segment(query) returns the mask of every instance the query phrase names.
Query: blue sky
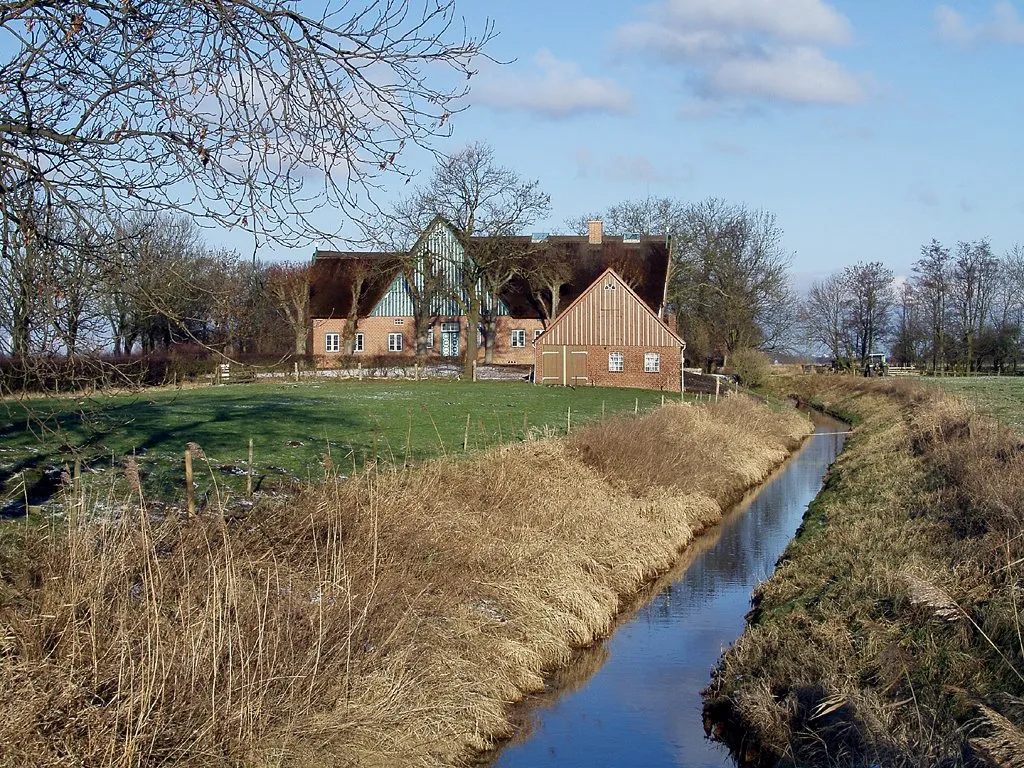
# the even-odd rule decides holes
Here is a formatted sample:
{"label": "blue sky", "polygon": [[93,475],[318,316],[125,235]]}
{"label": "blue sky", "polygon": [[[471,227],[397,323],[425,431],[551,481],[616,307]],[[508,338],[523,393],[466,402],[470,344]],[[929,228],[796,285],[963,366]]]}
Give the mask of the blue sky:
{"label": "blue sky", "polygon": [[[538,181],[552,195],[553,215],[535,231],[564,231],[567,218],[602,209],[620,200],[651,195],[697,200],[711,195],[776,213],[799,284],[859,260],[881,260],[905,274],[923,243],[989,237],[997,254],[1024,240],[1024,0],[933,3],[920,0],[648,0],[463,0],[458,8],[472,30],[491,18],[499,34],[488,52],[506,65],[484,64],[474,81],[468,109],[454,119],[454,136],[442,146],[449,151],[476,140],[489,141],[501,162]],[[310,250],[260,253],[261,258],[308,258]]]}

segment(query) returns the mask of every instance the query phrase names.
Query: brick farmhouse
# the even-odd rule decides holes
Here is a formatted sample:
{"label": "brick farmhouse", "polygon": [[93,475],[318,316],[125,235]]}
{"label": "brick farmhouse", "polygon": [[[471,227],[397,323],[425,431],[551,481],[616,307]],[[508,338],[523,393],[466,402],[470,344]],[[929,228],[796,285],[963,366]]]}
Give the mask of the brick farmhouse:
{"label": "brick farmhouse", "polygon": [[[644,354],[667,355],[670,346],[677,361],[681,342],[663,321],[669,263],[668,244],[660,237],[605,237],[600,222],[592,222],[588,236],[533,236],[506,238],[503,247],[517,248],[530,268],[505,280],[496,291],[488,292],[481,283],[476,287],[483,300],[481,326],[478,330],[478,359],[500,364],[541,365],[534,341],[546,337],[545,346],[587,346],[589,354],[587,383],[672,389],[680,386],[668,371],[679,367],[665,358],[663,375],[635,375],[638,364],[642,373]],[[317,251],[312,260],[310,288],[313,351],[319,367],[331,368],[364,360],[411,357],[417,349],[417,311],[420,328],[425,328],[425,349],[428,359],[457,359],[465,355],[467,326],[461,283],[463,264],[493,245],[492,238],[474,237],[465,240],[440,216],[429,225],[407,253]],[[581,337],[578,343],[564,344],[569,325],[558,326],[563,313],[585,311],[594,286],[608,278],[608,270],[620,288],[618,295],[633,308],[605,316],[607,321],[632,324],[632,318],[642,318],[640,335],[624,331],[616,336]],[[637,342],[639,347],[622,348],[625,370],[599,372],[595,366],[607,342]],[[658,349],[640,347],[658,340]]]}
{"label": "brick farmhouse", "polygon": [[536,358],[535,379],[536,383],[569,386],[589,385],[629,387],[678,391],[682,390],[685,343],[613,269],[609,268],[560,314],[535,342]]}

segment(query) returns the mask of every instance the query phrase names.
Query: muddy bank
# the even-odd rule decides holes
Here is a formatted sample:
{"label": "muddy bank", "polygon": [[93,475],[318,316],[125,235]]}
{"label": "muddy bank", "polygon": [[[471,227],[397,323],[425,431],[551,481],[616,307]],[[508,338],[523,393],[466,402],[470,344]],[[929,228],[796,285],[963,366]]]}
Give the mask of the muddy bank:
{"label": "muddy bank", "polygon": [[781,463],[811,429],[808,420],[792,412],[780,413],[736,397],[712,407],[668,406],[644,417],[609,420],[564,439],[527,442],[457,461],[436,461],[411,471],[380,469],[312,488],[289,501],[240,518],[93,521],[74,531],[25,531],[17,547],[2,550],[0,598],[0,751],[6,764],[39,764],[71,759],[82,765],[229,764],[441,766],[461,764],[511,732],[509,705],[544,686],[544,674],[566,663],[574,650],[607,633],[620,607],[646,583],[670,567],[693,537]]}
{"label": "muddy bank", "polygon": [[854,420],[859,424],[774,575],[759,588],[747,631],[723,659],[706,694],[707,728],[728,743],[742,765],[1021,765],[1024,752],[1024,646],[1020,642],[1020,568],[1024,530],[1018,493],[1024,482],[1024,441],[951,399],[909,383],[806,377],[788,381],[786,390]]}

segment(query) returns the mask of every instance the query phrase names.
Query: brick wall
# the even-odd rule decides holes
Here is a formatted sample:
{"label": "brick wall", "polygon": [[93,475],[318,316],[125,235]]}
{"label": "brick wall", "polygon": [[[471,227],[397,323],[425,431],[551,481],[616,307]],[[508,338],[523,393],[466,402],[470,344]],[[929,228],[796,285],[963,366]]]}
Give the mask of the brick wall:
{"label": "brick wall", "polygon": [[[398,356],[410,356],[415,354],[415,338],[412,318],[376,317],[371,316],[358,320],[356,332],[363,334],[363,350],[354,355],[383,356],[391,354]],[[540,320],[498,317],[493,359],[494,364],[532,364],[534,359],[533,342],[535,331],[542,330],[544,326]],[[343,319],[313,319],[313,353],[317,358],[319,367],[333,367],[332,358],[343,357],[343,352],[329,353],[326,349],[326,334],[337,333],[342,339],[347,321]],[[460,354],[464,354],[466,343],[465,318],[437,318],[433,325],[434,332],[433,347],[427,354],[433,356],[439,355],[441,342],[440,323],[460,321]],[[401,333],[403,339],[402,352],[389,352],[389,334]],[[521,330],[525,332],[525,347],[512,347],[512,330]],[[483,361],[486,351],[481,347],[478,351],[478,360]]]}
{"label": "brick wall", "polygon": [[[587,375],[591,385],[661,390],[678,392],[680,388],[680,349],[676,347],[652,347],[648,348],[597,346],[573,346],[573,350],[587,350]],[[660,372],[645,372],[645,353],[656,353],[660,355]],[[609,355],[613,352],[623,353],[623,371],[609,371]],[[538,345],[536,361],[540,361],[540,355],[544,350],[555,351],[560,350],[561,346],[551,345]]]}

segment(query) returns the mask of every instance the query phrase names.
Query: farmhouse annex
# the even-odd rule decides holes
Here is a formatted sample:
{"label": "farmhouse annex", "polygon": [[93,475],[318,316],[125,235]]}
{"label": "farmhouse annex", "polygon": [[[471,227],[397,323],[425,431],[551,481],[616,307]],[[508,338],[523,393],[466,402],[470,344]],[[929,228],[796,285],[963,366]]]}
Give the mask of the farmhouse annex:
{"label": "farmhouse annex", "polygon": [[[677,360],[681,342],[663,321],[670,250],[662,237],[605,237],[601,222],[591,222],[588,236],[539,235],[504,238],[473,237],[466,240],[444,219],[437,216],[407,253],[316,251],[312,260],[310,287],[313,350],[320,368],[353,364],[352,360],[416,355],[418,337],[427,358],[458,358],[465,354],[468,300],[464,269],[484,263],[503,266],[502,254],[512,254],[517,267],[498,279],[481,277],[475,288],[480,299],[481,321],[477,333],[479,359],[498,364],[535,364],[535,342],[544,335],[549,353],[559,346],[588,347],[587,383],[672,389],[666,348],[671,347]],[[610,269],[621,302],[604,314],[606,322],[624,327],[610,336],[587,336],[565,343],[571,334],[585,329],[560,321],[562,314],[587,312],[594,286],[607,280]],[[607,342],[622,345],[623,370],[598,372],[596,361]],[[644,371],[645,353],[662,355],[659,371]],[[627,341],[655,345],[648,349],[623,347]],[[642,326],[637,334],[626,330],[636,322]],[[637,359],[642,376],[634,376]]]}
{"label": "farmhouse annex", "polygon": [[535,343],[536,355],[535,381],[540,384],[619,386],[680,391],[682,387],[685,343],[641,298],[613,269],[609,268],[557,317]]}

